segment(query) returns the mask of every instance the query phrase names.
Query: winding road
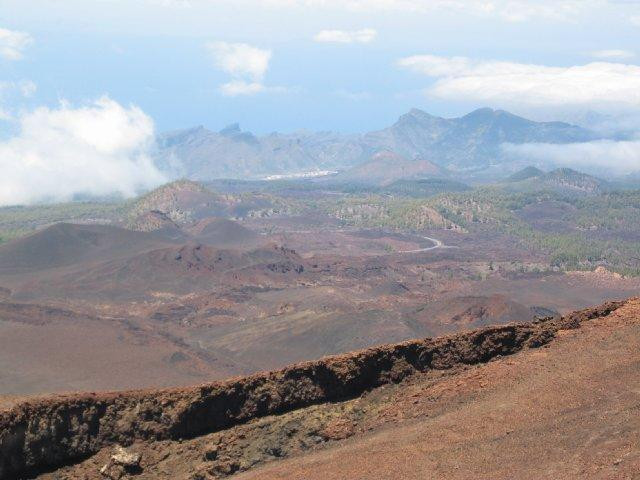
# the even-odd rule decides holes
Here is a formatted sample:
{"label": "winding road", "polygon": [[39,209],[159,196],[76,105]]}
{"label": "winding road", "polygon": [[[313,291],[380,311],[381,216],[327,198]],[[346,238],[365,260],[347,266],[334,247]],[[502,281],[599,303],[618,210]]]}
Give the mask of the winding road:
{"label": "winding road", "polygon": [[437,249],[455,249],[460,247],[454,246],[446,245],[440,240],[426,236],[422,236],[422,238],[429,241],[435,245],[429,247],[411,250],[401,251],[398,253],[417,253],[429,251]]}

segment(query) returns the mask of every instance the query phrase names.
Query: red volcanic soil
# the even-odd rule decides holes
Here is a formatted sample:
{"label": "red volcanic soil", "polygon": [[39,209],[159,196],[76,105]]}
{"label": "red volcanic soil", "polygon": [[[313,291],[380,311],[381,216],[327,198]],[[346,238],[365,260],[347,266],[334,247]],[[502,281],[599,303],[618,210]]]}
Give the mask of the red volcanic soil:
{"label": "red volcanic soil", "polygon": [[[407,342],[297,365],[283,370],[189,389],[55,397],[21,403],[0,414],[0,458],[5,474],[76,460],[81,462],[40,476],[44,479],[73,478],[99,479],[104,465],[110,465],[106,478],[175,479],[214,479],[236,474],[237,478],[292,479],[555,478],[634,478],[640,466],[640,422],[636,413],[640,357],[640,301],[636,299],[578,312],[556,320],[489,328],[439,339]],[[116,443],[129,446],[135,470],[116,467],[111,459]]]}
{"label": "red volcanic soil", "polygon": [[35,233],[0,246],[0,275],[8,275],[65,266],[85,262],[103,261],[137,253],[170,244],[168,240],[160,236],[150,233],[134,231],[107,225],[87,225],[59,223]]}
{"label": "red volcanic soil", "polygon": [[230,217],[245,217],[250,211],[273,208],[273,201],[268,195],[254,194],[247,197],[230,195],[223,195],[213,192],[197,182],[186,180],[180,180],[162,186],[148,193],[136,201],[130,208],[130,214],[134,217],[152,210],[156,210],[164,213],[179,224],[189,223],[213,216]]}
{"label": "red volcanic soil", "polygon": [[254,241],[258,238],[257,234],[251,230],[234,221],[222,218],[214,218],[216,217],[202,220],[188,230],[198,241],[211,245],[221,246],[230,245],[237,246]]}
{"label": "red volcanic soil", "polygon": [[503,295],[494,294],[489,296],[462,296],[439,299],[421,306],[408,316],[408,322],[416,332],[423,332],[427,335],[436,330],[439,334],[467,328],[476,328],[490,324],[501,323],[507,323],[524,319],[557,315],[556,311],[542,307],[532,306],[528,307],[521,303],[516,302]]}
{"label": "red volcanic soil", "polygon": [[640,303],[635,301],[606,317],[589,322],[578,330],[563,331],[544,349],[527,351],[473,368],[439,381],[417,380],[388,391],[379,411],[365,421],[353,422],[349,440],[283,461],[274,461],[264,467],[237,476],[238,480],[305,479],[311,480],[374,479],[636,479],[640,470],[640,420],[637,415],[638,395],[640,388]]}
{"label": "red volcanic soil", "polygon": [[222,212],[226,207],[223,197],[207,189],[198,183],[186,180],[180,180],[162,186],[148,193],[136,201],[132,208],[133,212],[138,215],[153,210],[165,213],[173,220],[178,222],[210,216],[216,212]]}
{"label": "red volcanic soil", "polygon": [[133,230],[147,232],[154,232],[170,239],[179,240],[186,240],[188,236],[177,223],[172,220],[166,213],[156,210],[150,210],[139,215],[133,220],[127,224],[127,227]]}
{"label": "red volcanic soil", "polygon": [[23,299],[67,299],[116,301],[144,299],[156,294],[189,294],[208,291],[224,285],[266,285],[278,287],[295,283],[304,271],[303,260],[293,251],[276,245],[272,245],[250,250],[221,249],[201,244],[186,244],[181,246],[172,246],[151,250],[106,261],[79,262],[64,269],[51,270],[40,274],[35,278],[21,284],[14,280],[14,296]]}
{"label": "red volcanic soil", "polygon": [[226,358],[223,352],[203,352],[184,344],[180,339],[167,335],[125,318],[89,315],[62,308],[16,303],[0,302],[0,404],[3,395],[23,395],[46,392],[137,388],[142,385],[159,387],[190,384],[247,372],[243,366]]}
{"label": "red volcanic soil", "polygon": [[[336,253],[299,255],[295,250],[275,245],[221,248],[201,243],[177,243],[155,233],[135,232],[114,227],[61,224],[0,247],[0,393],[15,395],[88,389],[141,388],[182,385],[245,374],[378,345],[514,321],[527,322],[537,315],[564,313],[596,302],[633,295],[640,289],[638,280],[603,274],[532,274],[508,273],[509,262],[497,262],[490,271],[489,262],[470,256],[480,249],[464,242],[458,234],[431,234],[461,248],[408,254],[392,253],[361,255],[366,242],[376,241],[380,252],[383,244],[395,242],[398,251],[419,247],[415,235],[383,232],[318,232],[289,237],[304,249],[304,241],[315,238]],[[241,225],[224,221],[203,221],[198,227],[202,233],[229,224],[235,232],[246,233]]]}

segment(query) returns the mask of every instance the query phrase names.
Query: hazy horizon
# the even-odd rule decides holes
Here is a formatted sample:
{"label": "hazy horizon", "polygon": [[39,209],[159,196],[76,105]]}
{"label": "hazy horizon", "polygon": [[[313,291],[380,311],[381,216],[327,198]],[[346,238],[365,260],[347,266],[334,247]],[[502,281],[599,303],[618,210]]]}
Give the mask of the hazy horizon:
{"label": "hazy horizon", "polygon": [[[260,145],[261,154],[213,145],[186,159],[184,151],[173,151],[171,173],[159,166],[153,147],[158,134],[202,125],[215,132],[235,123],[258,136],[273,132],[324,131],[352,134],[385,129],[413,107],[443,118],[455,118],[481,107],[505,110],[536,121],[563,120],[595,130],[594,141],[572,145],[571,138],[556,137],[550,143],[536,135],[511,147],[515,132],[499,134],[506,138],[494,154],[506,151],[518,158],[623,174],[640,171],[640,70],[638,44],[640,37],[640,2],[613,0],[554,1],[506,0],[348,0],[155,0],[82,2],[78,0],[7,0],[0,8],[0,165],[6,173],[1,181],[3,204],[29,201],[35,196],[61,199],[88,192],[97,196],[118,192],[127,196],[167,181],[215,153],[224,162],[247,163],[246,171],[229,173],[229,167],[214,167],[210,175],[280,175],[304,173],[305,169],[333,170],[335,161],[326,161],[347,145],[325,146],[322,154],[306,151],[316,162],[301,162],[288,147]],[[432,160],[446,168],[452,151],[442,148]],[[397,153],[433,157],[425,143],[419,149]],[[272,158],[276,148],[287,152],[287,160]],[[380,142],[374,148],[393,148]]]}

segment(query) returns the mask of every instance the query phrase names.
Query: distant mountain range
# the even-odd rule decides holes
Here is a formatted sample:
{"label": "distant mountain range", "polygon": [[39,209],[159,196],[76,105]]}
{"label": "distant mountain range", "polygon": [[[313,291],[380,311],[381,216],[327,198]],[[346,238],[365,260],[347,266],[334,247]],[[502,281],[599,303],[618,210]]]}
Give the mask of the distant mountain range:
{"label": "distant mountain range", "polygon": [[[287,134],[274,133],[260,137],[241,130],[237,123],[215,133],[202,127],[162,134],[157,139],[156,161],[161,168],[174,178],[183,177],[204,181],[219,178],[264,178],[271,175],[310,174],[314,172],[342,172],[349,180],[370,180],[375,183],[390,182],[402,178],[423,178],[447,175],[451,173],[482,171],[493,165],[514,161],[502,151],[502,144],[543,143],[569,143],[589,141],[596,138],[596,134],[583,128],[562,122],[534,122],[502,110],[483,108],[458,118],[441,118],[416,109],[404,114],[390,127],[377,131],[360,134],[343,134],[327,132],[299,132]],[[388,170],[397,164],[401,166],[402,174]]]}

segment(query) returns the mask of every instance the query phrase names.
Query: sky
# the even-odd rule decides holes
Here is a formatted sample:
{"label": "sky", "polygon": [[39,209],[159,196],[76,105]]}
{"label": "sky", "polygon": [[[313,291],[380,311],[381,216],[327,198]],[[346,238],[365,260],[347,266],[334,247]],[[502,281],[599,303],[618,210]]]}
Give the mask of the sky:
{"label": "sky", "polygon": [[5,132],[12,128],[10,118],[40,106],[54,107],[64,100],[80,106],[106,96],[123,105],[135,105],[148,114],[159,132],[199,125],[218,130],[235,121],[257,133],[303,129],[356,132],[385,127],[413,106],[437,115],[456,116],[482,106],[509,109],[535,118],[562,117],[592,109],[605,112],[635,109],[640,105],[640,1],[624,0],[227,0],[4,0],[0,1],[0,102]]}
{"label": "sky", "polygon": [[478,107],[502,108],[537,120],[585,121],[615,137],[623,129],[626,138],[577,146],[528,145],[513,147],[534,159],[573,158],[578,165],[614,166],[621,174],[640,169],[640,0],[21,0],[0,0],[0,171],[0,205],[68,199],[79,193],[130,195],[167,180],[150,159],[149,148],[156,133],[202,125],[216,131],[234,122],[257,134],[311,130],[362,132],[386,127],[413,107],[446,117],[460,116]]}

